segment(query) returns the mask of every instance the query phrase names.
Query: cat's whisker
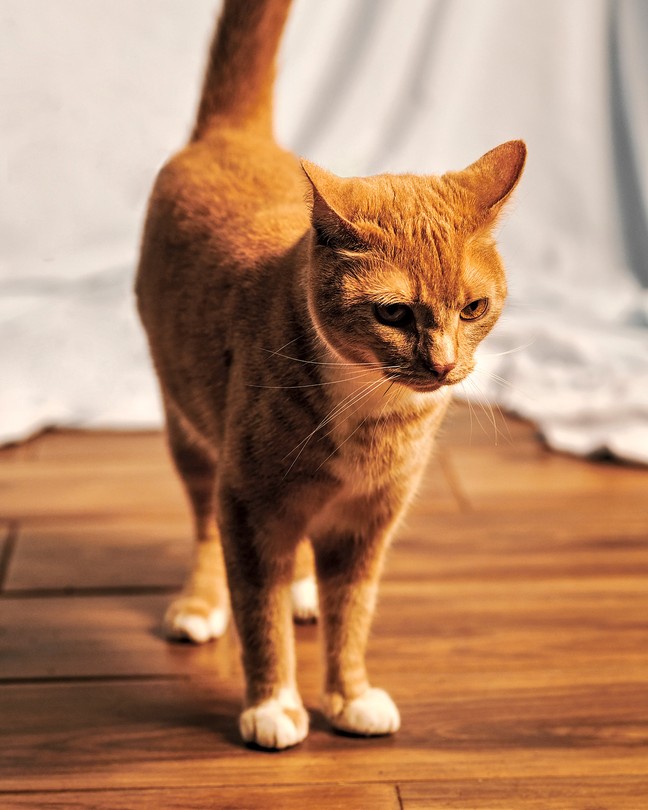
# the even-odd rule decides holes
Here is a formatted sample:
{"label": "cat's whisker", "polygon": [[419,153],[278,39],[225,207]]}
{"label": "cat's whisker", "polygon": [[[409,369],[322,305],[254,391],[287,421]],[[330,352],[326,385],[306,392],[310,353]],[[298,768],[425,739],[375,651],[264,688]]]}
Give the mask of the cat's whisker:
{"label": "cat's whisker", "polygon": [[507,388],[518,395],[523,397],[532,403],[534,400],[531,396],[505,378],[492,372],[477,368],[471,374],[478,374],[490,379],[499,386]]}
{"label": "cat's whisker", "polygon": [[[321,463],[316,470],[317,471],[345,444],[349,441],[354,434],[358,431],[371,415],[369,412],[354,429]],[[368,391],[365,390],[363,400],[376,390],[377,385],[375,385]],[[345,421],[348,419],[362,407],[362,402],[352,413],[347,415],[344,419]],[[329,431],[326,436],[330,435],[332,431]],[[390,385],[387,390],[392,387]],[[393,380],[391,384],[393,385]]]}
{"label": "cat's whisker", "polygon": [[307,442],[320,428],[324,426],[333,418],[335,418],[336,413],[339,409],[344,407],[347,402],[354,397],[358,393],[354,391],[349,394],[338,403],[333,406],[321,422],[316,427],[313,431],[312,431],[285,455],[282,459],[282,461],[286,460],[292,453]]}
{"label": "cat's whisker", "polygon": [[354,391],[346,397],[332,409],[321,423],[288,453],[284,456],[282,460],[286,459],[298,448],[300,448],[298,453],[283,477],[285,479],[297,461],[309,441],[318,431],[332,420],[335,419],[346,410],[354,405],[357,401],[370,393],[376,387],[385,381],[382,379],[367,384],[360,392]]}
{"label": "cat's whisker", "polygon": [[532,346],[536,343],[535,339],[520,346],[511,349],[506,351],[495,353],[485,353],[479,352],[479,358],[492,358],[499,357],[520,352]]}
{"label": "cat's whisker", "polygon": [[[344,421],[345,421],[362,407],[362,401],[365,399],[379,387],[385,380],[382,379],[377,381],[365,388],[361,396],[353,402],[349,404],[345,410],[357,403],[355,402],[360,402],[360,405],[351,413],[344,417]],[[332,434],[332,430],[323,435],[327,436]]]}
{"label": "cat's whisker", "polygon": [[291,340],[281,346],[277,349],[270,352],[271,356],[275,355],[280,352],[282,351],[289,346],[293,344],[299,340],[301,336],[297,336]]}
{"label": "cat's whisker", "polygon": [[[515,387],[510,384],[510,382],[501,377],[490,372],[478,371],[483,375],[491,379],[500,385],[507,386],[513,390],[516,391]],[[491,403],[496,407],[502,422],[505,425],[510,443],[513,444],[513,440],[508,423],[505,418],[498,402]],[[480,390],[477,385],[476,381],[472,380],[477,390]]]}
{"label": "cat's whisker", "polygon": [[477,402],[480,406],[485,416],[493,427],[494,431],[494,442],[497,447],[499,440],[499,431],[492,408],[489,401],[484,397],[483,393],[475,381],[471,379],[471,384],[472,384],[477,396]]}
{"label": "cat's whisker", "polygon": [[387,407],[394,401],[398,393],[397,391],[390,397],[389,395],[394,385],[395,379],[392,379],[391,383],[384,393],[383,396],[387,398],[376,421],[372,435],[371,443],[370,444],[371,452],[373,452],[374,444],[378,427]]}
{"label": "cat's whisker", "polygon": [[[302,339],[302,335],[298,335],[298,336],[288,341],[281,346],[276,349],[271,350],[271,355],[275,355],[281,352],[289,346],[293,344]],[[318,336],[316,328],[311,324],[304,324],[303,326],[304,332],[308,333],[316,337]],[[270,350],[264,349],[266,351]]]}
{"label": "cat's whisker", "polygon": [[[513,440],[509,433],[508,437],[500,430],[494,413],[491,401],[485,396],[474,379],[469,381],[476,392],[477,398],[477,403],[481,406],[482,410],[494,429],[494,441],[496,446],[498,445],[500,436],[510,444]],[[504,422],[500,409],[499,414]]]}
{"label": "cat's whisker", "polygon": [[310,388],[337,384],[357,380],[367,376],[369,373],[375,373],[375,369],[366,369],[352,376],[336,380],[324,381],[319,383],[315,383],[296,385],[289,385],[285,386],[279,385],[273,385],[247,384],[247,387],[267,389],[279,389],[284,390],[291,389]]}
{"label": "cat's whisker", "polygon": [[470,443],[472,446],[473,430],[473,409],[472,404],[470,400],[470,395],[466,388],[465,384],[466,380],[462,380],[460,384],[466,398],[469,410],[470,426]]}
{"label": "cat's whisker", "polygon": [[350,366],[355,367],[359,366],[369,368],[382,368],[383,366],[381,362],[369,363],[365,362],[349,363],[332,362],[309,360],[286,355],[277,351],[272,351],[261,346],[262,350],[272,355],[304,364],[308,364],[325,366],[342,367]]}
{"label": "cat's whisker", "polygon": [[507,435],[508,441],[511,446],[514,444],[513,436],[512,436],[508,422],[505,418],[499,403],[495,402],[493,404],[495,408],[496,408],[502,423],[505,426]]}
{"label": "cat's whisker", "polygon": [[382,379],[368,384],[360,391],[353,391],[332,409],[318,426],[281,460],[285,459],[301,446],[301,448],[283,477],[286,477],[294,465],[305,448],[308,442],[315,434],[319,430],[324,427],[333,420],[337,418],[359,401],[371,394],[384,380]]}
{"label": "cat's whisker", "polygon": [[[486,436],[489,436],[489,431],[485,429],[484,425],[480,419],[476,409],[473,408],[472,412],[479,427]],[[475,385],[474,381],[470,378],[466,378],[463,382],[472,386],[479,393]],[[473,395],[467,390],[468,400],[469,404]]]}

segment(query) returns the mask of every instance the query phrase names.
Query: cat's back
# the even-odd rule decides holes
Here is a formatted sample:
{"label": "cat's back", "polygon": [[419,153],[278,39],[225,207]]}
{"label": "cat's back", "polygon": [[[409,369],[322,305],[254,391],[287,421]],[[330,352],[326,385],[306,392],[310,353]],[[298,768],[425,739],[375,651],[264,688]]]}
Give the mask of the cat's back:
{"label": "cat's back", "polygon": [[304,198],[304,180],[295,157],[264,138],[240,130],[216,129],[207,138],[191,144],[168,161],[159,173],[151,195],[145,237],[163,238],[171,253],[183,250],[186,258],[192,257],[213,262],[215,267],[223,266],[244,272],[260,265],[290,247],[310,226]]}
{"label": "cat's back", "polygon": [[148,334],[151,351],[167,400],[185,403],[185,413],[209,435],[215,428],[204,414],[223,410],[228,383],[231,348],[237,341],[236,333],[247,323],[258,324],[266,319],[268,295],[287,282],[293,270],[291,255],[310,225],[298,159],[271,143],[241,130],[216,129],[172,157],[158,174],[149,202],[136,285],[139,312]]}

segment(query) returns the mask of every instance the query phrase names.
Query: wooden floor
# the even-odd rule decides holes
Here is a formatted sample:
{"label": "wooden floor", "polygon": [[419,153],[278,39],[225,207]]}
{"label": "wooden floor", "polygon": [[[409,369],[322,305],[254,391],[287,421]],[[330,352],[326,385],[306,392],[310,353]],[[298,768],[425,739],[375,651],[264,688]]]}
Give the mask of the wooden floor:
{"label": "wooden floor", "polygon": [[0,454],[0,808],[17,808],[275,808],[376,810],[404,808],[619,810],[648,808],[648,471],[573,459],[547,452],[524,422],[499,420],[500,442],[483,414],[471,425],[467,410],[456,407],[419,498],[391,554],[371,643],[370,664],[375,683],[388,688],[401,708],[403,728],[394,738],[358,739],[332,734],[317,711],[320,670],[316,627],[297,628],[300,686],[313,720],[310,738],[297,749],[279,754],[249,750],[240,743],[236,726],[242,686],[235,634],[202,648],[168,644],[159,636],[159,620],[170,595],[180,585],[190,550],[187,511],[159,434],[57,432]]}

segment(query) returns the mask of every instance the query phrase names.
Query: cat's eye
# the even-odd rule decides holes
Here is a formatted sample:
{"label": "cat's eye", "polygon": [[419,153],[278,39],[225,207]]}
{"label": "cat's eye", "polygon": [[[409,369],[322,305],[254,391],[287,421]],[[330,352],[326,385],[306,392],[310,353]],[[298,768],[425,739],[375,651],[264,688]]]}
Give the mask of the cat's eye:
{"label": "cat's eye", "polygon": [[409,306],[402,304],[377,304],[374,308],[374,312],[376,319],[384,325],[396,327],[405,327],[414,321],[414,315],[412,310]]}
{"label": "cat's eye", "polygon": [[489,301],[487,298],[484,298],[473,301],[463,308],[460,314],[461,320],[476,320],[482,317],[487,312],[489,305]]}

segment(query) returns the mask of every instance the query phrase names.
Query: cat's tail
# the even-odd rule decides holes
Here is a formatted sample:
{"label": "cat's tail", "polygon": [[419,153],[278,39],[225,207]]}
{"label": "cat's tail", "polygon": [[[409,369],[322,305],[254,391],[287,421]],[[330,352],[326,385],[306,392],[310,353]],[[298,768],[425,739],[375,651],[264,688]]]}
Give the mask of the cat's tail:
{"label": "cat's tail", "polygon": [[222,13],[211,45],[204,84],[192,140],[200,140],[213,126],[221,125],[255,129],[272,137],[272,106],[276,56],[281,36],[292,0],[225,0]]}

